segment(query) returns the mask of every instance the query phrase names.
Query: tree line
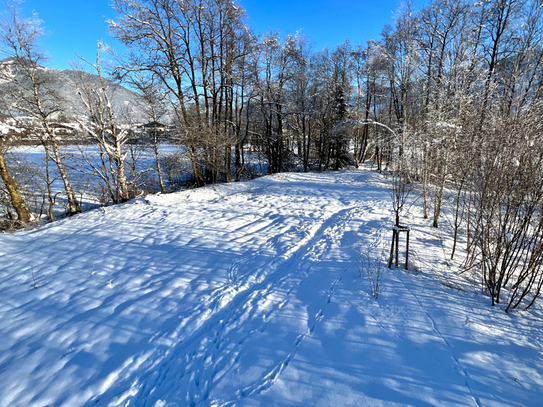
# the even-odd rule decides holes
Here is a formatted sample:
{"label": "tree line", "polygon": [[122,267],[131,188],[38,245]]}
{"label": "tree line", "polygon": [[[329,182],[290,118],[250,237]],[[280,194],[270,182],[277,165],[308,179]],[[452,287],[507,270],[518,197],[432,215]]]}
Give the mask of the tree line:
{"label": "tree line", "polygon": [[[92,165],[111,202],[123,202],[135,195],[142,173],[125,169],[135,118],[129,120],[113,108],[106,76],[137,90],[144,102],[145,122],[169,122],[168,142],[182,146],[191,182],[196,186],[244,179],[253,176],[255,159],[261,163],[264,172],[338,170],[371,160],[379,171],[388,171],[404,194],[410,185],[418,184],[425,218],[430,218],[437,229],[446,220],[455,232],[451,258],[455,257],[459,240],[463,236],[463,272],[479,280],[494,304],[505,300],[508,308],[529,308],[539,295],[543,284],[543,170],[542,97],[543,91],[542,4],[536,0],[485,0],[475,3],[459,0],[433,0],[417,13],[407,4],[398,9],[392,25],[384,27],[380,39],[353,46],[348,40],[332,49],[315,50],[311,40],[300,33],[282,37],[275,30],[258,36],[247,26],[244,8],[229,0],[112,0],[117,19],[108,22],[111,34],[127,48],[103,74],[98,49],[96,61],[85,63],[101,79],[98,87],[80,78],[76,89],[87,116],[71,120],[98,145],[101,159]],[[46,153],[45,166],[53,165],[64,183],[68,214],[82,210],[58,149],[60,138],[54,125],[58,120],[58,100],[48,86],[47,73],[39,68],[42,56],[37,47],[42,31],[36,19],[23,19],[16,4],[2,20],[0,42],[4,55],[12,57],[24,75],[22,82],[13,84],[3,96],[5,116],[16,109],[34,120],[16,124],[18,128],[31,125]],[[27,224],[32,216],[3,156],[11,138],[0,137],[0,166],[6,199],[18,222]],[[148,142],[154,147],[159,190],[170,188],[164,180],[156,131]],[[50,209],[54,203],[48,168],[42,181]],[[405,197],[394,195],[397,224]],[[444,221],[444,209],[450,214]]]}

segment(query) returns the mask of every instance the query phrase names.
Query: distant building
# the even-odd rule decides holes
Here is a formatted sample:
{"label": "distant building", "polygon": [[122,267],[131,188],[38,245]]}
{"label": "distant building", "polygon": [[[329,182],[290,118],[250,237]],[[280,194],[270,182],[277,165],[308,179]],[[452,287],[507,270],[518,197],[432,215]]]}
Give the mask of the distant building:
{"label": "distant building", "polygon": [[156,132],[157,134],[162,135],[166,133],[169,129],[169,126],[166,125],[162,123],[155,121],[141,125],[137,127],[146,133],[151,134]]}

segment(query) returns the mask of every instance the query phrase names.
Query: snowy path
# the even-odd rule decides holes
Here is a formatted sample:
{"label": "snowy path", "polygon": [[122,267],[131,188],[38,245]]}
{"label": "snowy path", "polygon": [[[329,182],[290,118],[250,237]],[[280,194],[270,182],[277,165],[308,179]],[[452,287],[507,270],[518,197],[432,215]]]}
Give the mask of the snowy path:
{"label": "snowy path", "polygon": [[282,174],[241,184],[229,184],[162,196],[158,195],[67,219],[40,230],[0,236],[0,406],[289,406],[406,405],[537,406],[543,394],[542,324],[538,308],[529,314],[507,315],[465,285],[466,291],[453,290],[440,284],[436,270],[442,268],[443,250],[432,238],[432,230],[417,217],[413,250],[420,274],[398,270],[387,271],[379,300],[372,298],[365,276],[359,277],[357,265],[359,246],[375,240],[388,244],[391,217],[386,181],[374,173],[359,171],[320,174]]}

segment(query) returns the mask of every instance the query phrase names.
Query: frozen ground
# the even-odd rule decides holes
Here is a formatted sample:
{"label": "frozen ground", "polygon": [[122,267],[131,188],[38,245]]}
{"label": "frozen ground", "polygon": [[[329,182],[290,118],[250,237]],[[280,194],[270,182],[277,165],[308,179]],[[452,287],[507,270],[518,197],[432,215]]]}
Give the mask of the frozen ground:
{"label": "frozen ground", "polygon": [[412,255],[416,271],[386,270],[379,299],[372,297],[366,276],[359,277],[357,250],[373,242],[389,246],[391,218],[387,181],[371,171],[314,174],[282,174],[253,181],[143,198],[126,204],[85,213],[34,231],[0,235],[0,406],[307,406],[448,406],[539,406],[543,397],[543,325],[539,306],[530,312],[505,314],[500,306],[493,308],[474,286],[454,277],[443,259],[451,253],[414,206],[405,222],[412,225]]}

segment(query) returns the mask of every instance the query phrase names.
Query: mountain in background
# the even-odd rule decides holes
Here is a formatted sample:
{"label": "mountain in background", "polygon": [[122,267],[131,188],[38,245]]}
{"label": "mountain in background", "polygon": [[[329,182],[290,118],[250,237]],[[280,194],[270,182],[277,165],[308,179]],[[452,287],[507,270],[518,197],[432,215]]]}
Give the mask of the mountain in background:
{"label": "mountain in background", "polygon": [[[50,105],[58,104],[59,112],[52,116],[56,120],[71,121],[75,118],[87,117],[87,112],[77,91],[76,82],[82,79],[86,83],[97,89],[101,87],[100,78],[96,75],[91,73],[73,70],[59,70],[39,67],[38,72],[41,80],[45,83],[43,88],[47,90],[43,92],[44,102]],[[141,96],[135,92],[110,80],[106,79],[109,96],[115,113],[123,123],[129,121],[140,123],[148,122]],[[9,90],[15,90],[14,82],[25,83],[26,76],[22,67],[18,66],[13,58],[0,60],[0,91],[4,95],[9,94]],[[3,107],[4,112],[18,118],[29,116],[29,114],[21,110],[14,108],[8,109]]]}

